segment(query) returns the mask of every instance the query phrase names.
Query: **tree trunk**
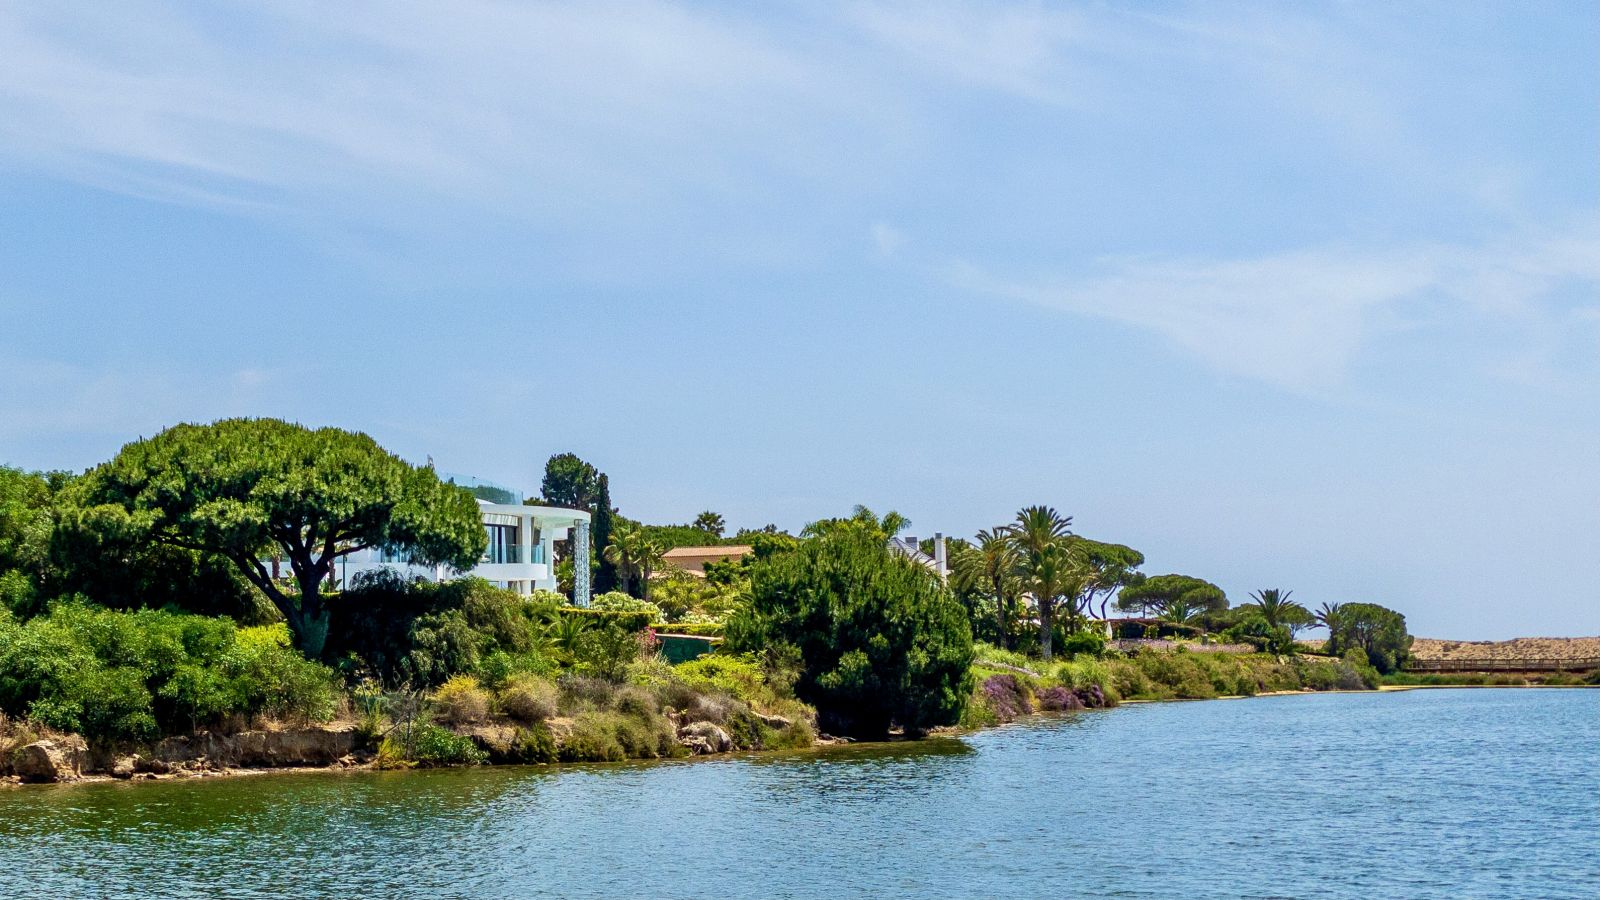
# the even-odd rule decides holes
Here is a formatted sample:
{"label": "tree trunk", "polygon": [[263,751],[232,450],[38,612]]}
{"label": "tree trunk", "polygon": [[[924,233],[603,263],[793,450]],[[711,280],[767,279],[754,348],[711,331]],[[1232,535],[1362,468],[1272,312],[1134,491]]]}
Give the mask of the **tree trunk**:
{"label": "tree trunk", "polygon": [[321,584],[331,569],[331,563],[300,568],[297,572],[297,579],[300,589],[299,608],[284,611],[296,647],[309,659],[320,660],[324,651],[329,628],[329,613],[322,602]]}
{"label": "tree trunk", "polygon": [[1002,650],[1009,649],[1007,645],[1008,619],[1006,605],[1006,599],[1003,593],[997,593],[996,598],[997,607],[998,633],[997,643]]}
{"label": "tree trunk", "polygon": [[1040,649],[1042,661],[1049,662],[1052,658],[1052,644],[1053,632],[1052,602],[1042,599],[1038,599],[1040,627]]}
{"label": "tree trunk", "polygon": [[313,615],[300,617],[300,625],[295,631],[296,645],[303,655],[312,660],[320,660],[324,654],[330,623],[330,613],[323,608]]}

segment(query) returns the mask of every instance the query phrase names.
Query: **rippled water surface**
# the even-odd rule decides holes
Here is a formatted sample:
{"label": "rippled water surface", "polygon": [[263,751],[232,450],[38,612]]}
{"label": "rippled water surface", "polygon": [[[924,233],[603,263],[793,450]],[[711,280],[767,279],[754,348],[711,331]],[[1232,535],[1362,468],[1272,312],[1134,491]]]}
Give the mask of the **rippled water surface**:
{"label": "rippled water surface", "polygon": [[1600,897],[1600,691],[1476,689],[1273,697],[1236,701],[1142,705],[1023,723],[962,738],[791,755],[643,765],[282,776],[0,790],[0,896],[144,896],[802,897],[815,896],[976,897]]}

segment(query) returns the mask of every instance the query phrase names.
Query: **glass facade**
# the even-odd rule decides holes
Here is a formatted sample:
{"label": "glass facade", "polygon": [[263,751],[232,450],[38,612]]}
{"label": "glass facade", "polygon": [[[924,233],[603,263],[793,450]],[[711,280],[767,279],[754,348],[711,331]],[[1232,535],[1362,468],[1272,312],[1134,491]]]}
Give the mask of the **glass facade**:
{"label": "glass facade", "polygon": [[488,537],[487,547],[481,561],[485,563],[503,564],[520,562],[520,549],[518,545],[518,527],[514,525],[485,524]]}

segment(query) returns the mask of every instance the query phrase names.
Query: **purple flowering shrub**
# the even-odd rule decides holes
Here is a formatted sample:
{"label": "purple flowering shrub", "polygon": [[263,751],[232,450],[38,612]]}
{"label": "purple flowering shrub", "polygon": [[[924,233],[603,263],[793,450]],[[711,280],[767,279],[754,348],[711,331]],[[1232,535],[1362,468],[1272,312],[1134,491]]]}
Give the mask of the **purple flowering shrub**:
{"label": "purple flowering shrub", "polygon": [[988,677],[982,684],[983,696],[1001,722],[1009,721],[1034,711],[1026,689],[1013,674],[999,674]]}

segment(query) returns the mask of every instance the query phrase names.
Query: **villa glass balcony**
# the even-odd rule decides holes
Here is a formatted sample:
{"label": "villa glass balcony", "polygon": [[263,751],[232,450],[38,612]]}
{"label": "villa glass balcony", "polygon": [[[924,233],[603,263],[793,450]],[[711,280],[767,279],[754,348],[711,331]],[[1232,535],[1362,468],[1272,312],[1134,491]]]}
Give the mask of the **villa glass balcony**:
{"label": "villa glass balcony", "polygon": [[479,560],[480,564],[512,564],[524,562],[522,548],[516,545],[491,545]]}

